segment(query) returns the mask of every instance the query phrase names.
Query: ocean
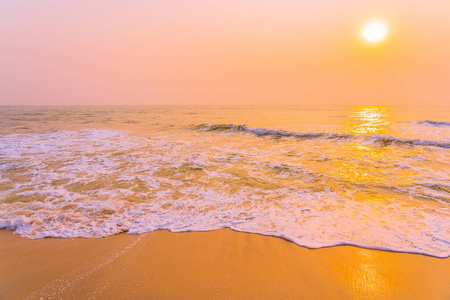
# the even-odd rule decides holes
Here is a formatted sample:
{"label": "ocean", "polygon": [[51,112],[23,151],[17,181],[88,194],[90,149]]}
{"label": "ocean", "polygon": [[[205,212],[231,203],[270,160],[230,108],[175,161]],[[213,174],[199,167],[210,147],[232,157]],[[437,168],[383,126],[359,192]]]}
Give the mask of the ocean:
{"label": "ocean", "polygon": [[137,234],[163,229],[175,232],[206,231],[222,228],[280,237],[309,248],[318,248],[345,244],[377,249],[424,254],[439,257],[450,257],[450,107],[380,107],[372,106],[316,108],[312,107],[138,106],[1,106],[0,111],[0,227],[12,230],[23,237],[34,239],[48,237],[71,238],[75,237],[98,238],[122,233]]}

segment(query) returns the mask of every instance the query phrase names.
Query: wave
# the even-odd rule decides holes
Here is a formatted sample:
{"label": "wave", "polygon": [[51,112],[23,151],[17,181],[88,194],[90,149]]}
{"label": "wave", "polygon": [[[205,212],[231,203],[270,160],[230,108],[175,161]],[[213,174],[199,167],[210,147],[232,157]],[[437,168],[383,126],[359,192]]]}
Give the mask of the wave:
{"label": "wave", "polygon": [[301,139],[313,139],[317,138],[334,139],[344,139],[351,138],[351,134],[325,133],[302,133],[286,131],[274,129],[258,128],[251,128],[246,125],[222,124],[201,124],[199,125],[191,126],[191,130],[208,131],[231,132],[245,132],[252,133],[258,136],[288,137],[293,137]]}
{"label": "wave", "polygon": [[450,143],[429,140],[411,139],[402,139],[391,136],[384,135],[380,135],[368,135],[367,138],[375,144],[383,147],[393,145],[398,145],[421,146],[432,146],[446,148],[450,148]]}
{"label": "wave", "polygon": [[303,133],[280,130],[276,129],[258,128],[251,128],[244,124],[243,125],[227,124],[201,124],[199,125],[193,125],[189,127],[192,130],[196,130],[206,132],[224,132],[229,133],[238,132],[251,133],[260,136],[271,136],[277,138],[288,137],[292,137],[304,140],[305,139],[321,139],[344,140],[363,140],[368,141],[374,145],[374,146],[383,147],[394,145],[419,146],[432,146],[446,148],[450,148],[450,143],[430,140],[412,139],[402,139],[387,135],[381,135],[377,134],[371,135],[354,135],[342,133]]}
{"label": "wave", "polygon": [[417,122],[417,123],[420,124],[428,125],[433,126],[450,126],[450,122],[437,121],[426,120],[422,120]]}

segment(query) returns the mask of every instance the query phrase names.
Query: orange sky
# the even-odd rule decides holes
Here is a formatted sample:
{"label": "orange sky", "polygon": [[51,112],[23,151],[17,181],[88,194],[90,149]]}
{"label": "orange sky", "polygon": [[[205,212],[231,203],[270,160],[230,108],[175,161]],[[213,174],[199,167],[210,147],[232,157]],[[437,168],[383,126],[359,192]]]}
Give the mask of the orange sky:
{"label": "orange sky", "polygon": [[[315,105],[450,105],[450,1],[446,0],[316,1],[271,1],[267,0],[215,1],[198,0],[182,1],[161,0],[149,1],[27,1],[5,0],[0,2],[0,105],[27,104],[140,104],[145,105],[178,104]],[[360,37],[361,26],[373,19],[383,19],[390,28],[390,34],[386,40],[376,45],[365,44]]]}

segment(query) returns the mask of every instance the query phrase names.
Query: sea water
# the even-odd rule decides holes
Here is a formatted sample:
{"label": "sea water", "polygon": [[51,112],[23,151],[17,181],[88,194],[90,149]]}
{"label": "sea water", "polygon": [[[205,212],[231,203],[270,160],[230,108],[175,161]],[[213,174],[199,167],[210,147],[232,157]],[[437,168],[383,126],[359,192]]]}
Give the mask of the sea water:
{"label": "sea water", "polygon": [[61,237],[81,237],[98,238],[125,232],[135,235],[163,228],[174,232],[211,230],[222,228],[281,237],[303,246],[314,248],[345,244],[446,257],[450,254],[450,108],[371,107],[367,106],[318,108],[310,107],[178,107],[163,106],[83,107],[79,106],[55,107],[50,106],[30,107],[2,106],[0,110],[0,226],[28,238]]}

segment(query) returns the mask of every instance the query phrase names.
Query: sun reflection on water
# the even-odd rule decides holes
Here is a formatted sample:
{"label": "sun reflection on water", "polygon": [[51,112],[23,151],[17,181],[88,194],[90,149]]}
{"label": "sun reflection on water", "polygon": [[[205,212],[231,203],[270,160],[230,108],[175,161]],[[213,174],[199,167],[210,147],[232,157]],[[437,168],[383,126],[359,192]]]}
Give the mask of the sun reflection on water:
{"label": "sun reflection on water", "polygon": [[334,174],[351,182],[369,183],[374,182],[380,178],[380,170],[377,169],[376,163],[383,155],[378,149],[374,149],[357,142],[353,142],[344,145],[344,149],[350,154],[345,158],[338,160],[335,166]]}
{"label": "sun reflection on water", "polygon": [[[384,158],[385,154],[383,149],[371,147],[360,142],[355,141],[353,142],[345,143],[340,151],[344,151],[345,155],[341,155],[339,159],[335,160],[333,175],[353,183],[372,184],[378,182],[383,181],[383,171],[380,167],[380,161]],[[386,131],[390,123],[388,111],[386,107],[362,106],[354,107],[347,120],[344,126],[346,132],[355,135],[360,135],[381,134]]]}
{"label": "sun reflection on water", "polygon": [[350,120],[345,127],[347,132],[351,134],[358,135],[381,134],[385,133],[385,132],[391,124],[389,111],[386,107],[370,106],[359,106],[354,108],[354,109],[350,116]]}
{"label": "sun reflection on water", "polygon": [[[390,166],[391,149],[380,147],[374,147],[364,142],[363,140],[345,142],[339,149],[330,150],[335,152],[336,158],[333,162],[333,170],[330,172],[337,178],[344,179],[345,182],[350,182],[354,184],[361,185],[360,188],[371,186],[391,186],[395,180],[395,185],[402,183],[406,184],[410,182],[410,173],[406,170],[401,170],[397,169],[389,171],[386,168]],[[387,134],[392,123],[390,113],[387,107],[367,106],[359,106],[354,108],[349,114],[344,126],[344,131],[355,136],[381,134]],[[368,200],[378,201],[383,199],[378,199],[372,194],[363,193]],[[358,196],[363,198],[363,194]]]}

